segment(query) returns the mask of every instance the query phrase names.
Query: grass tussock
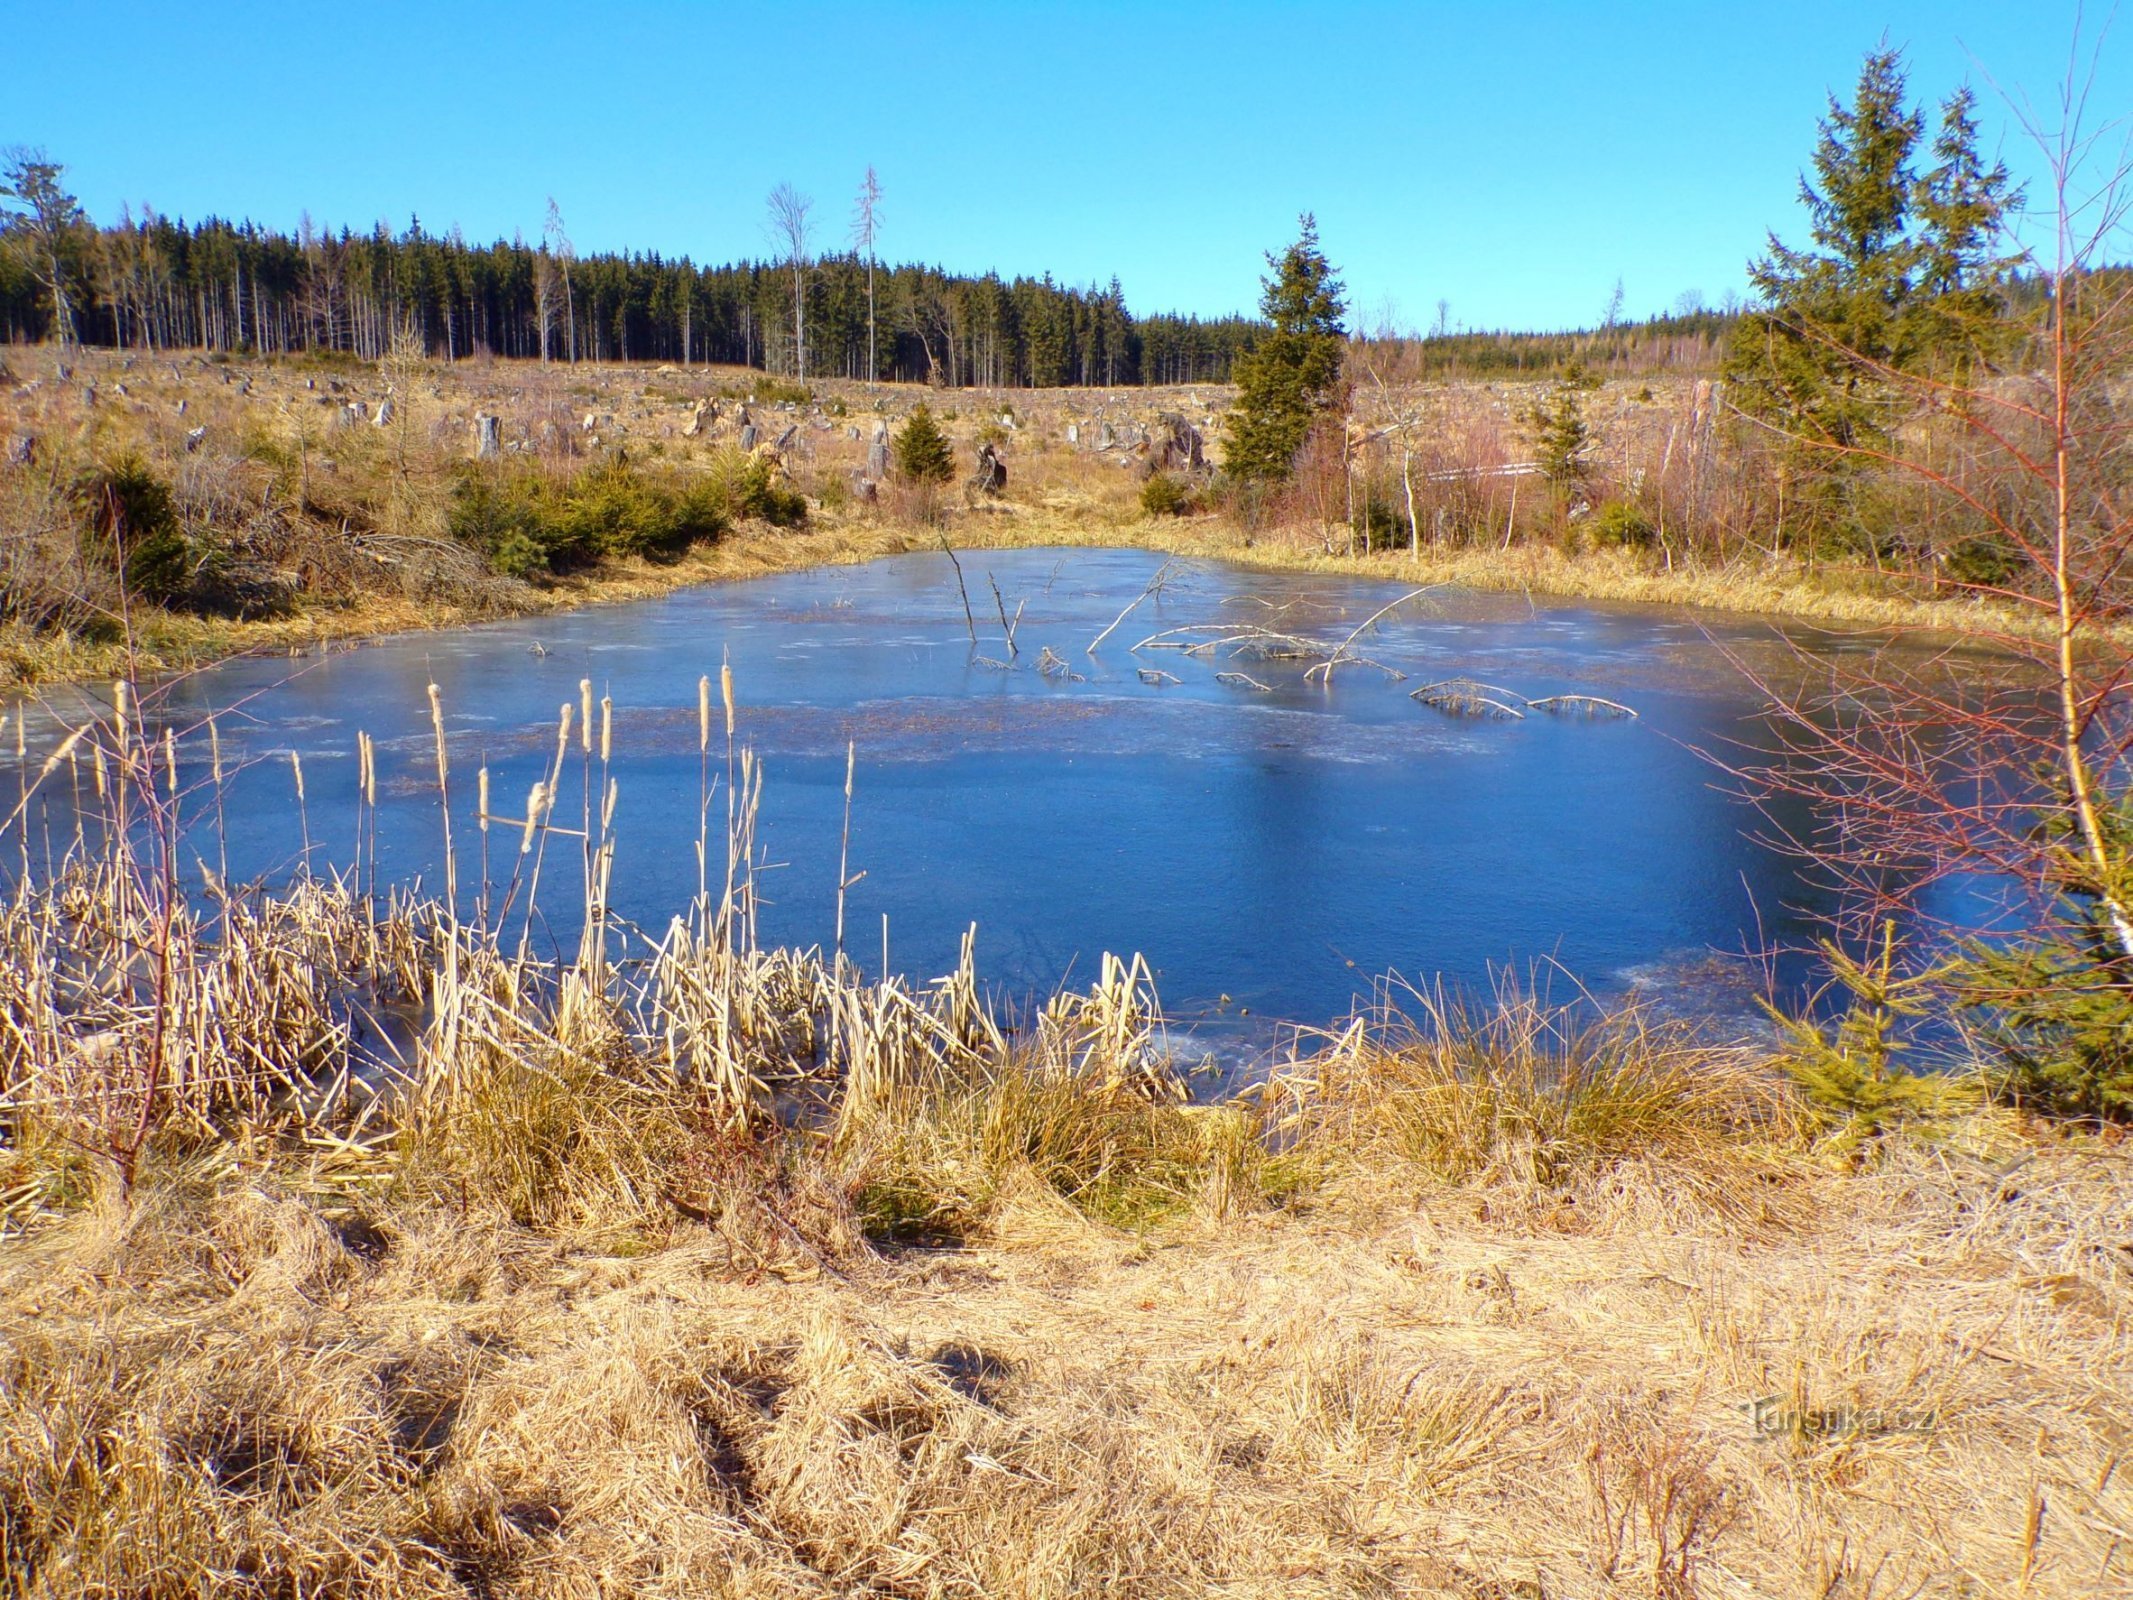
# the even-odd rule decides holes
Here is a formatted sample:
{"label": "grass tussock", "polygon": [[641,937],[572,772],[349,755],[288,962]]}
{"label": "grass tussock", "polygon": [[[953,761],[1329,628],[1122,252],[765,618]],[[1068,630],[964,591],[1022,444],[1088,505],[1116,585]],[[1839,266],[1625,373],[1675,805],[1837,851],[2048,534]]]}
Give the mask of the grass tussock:
{"label": "grass tussock", "polygon": [[1801,1125],[1794,1100],[1767,1061],[1738,1047],[1715,1046],[1688,1024],[1659,1022],[1632,1008],[1602,1015],[1585,1006],[1554,1006],[1507,983],[1487,1002],[1407,990],[1409,1006],[1357,1021],[1309,1059],[1271,1079],[1264,1092],[1283,1163],[1291,1172],[1401,1189],[1448,1183],[1517,1195],[1564,1212],[1604,1194],[1632,1191],[1719,1210],[1737,1225],[1764,1214],[1772,1164],[1798,1145]]}

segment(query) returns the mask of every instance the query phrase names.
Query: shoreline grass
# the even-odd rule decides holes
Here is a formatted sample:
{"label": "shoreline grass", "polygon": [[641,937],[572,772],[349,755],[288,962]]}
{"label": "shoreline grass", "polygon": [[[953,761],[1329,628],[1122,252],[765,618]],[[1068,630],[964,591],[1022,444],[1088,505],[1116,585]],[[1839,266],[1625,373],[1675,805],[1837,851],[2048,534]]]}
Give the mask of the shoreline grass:
{"label": "shoreline grass", "polygon": [[151,675],[192,669],[240,655],[304,654],[402,633],[433,631],[511,616],[533,616],[660,597],[678,590],[938,549],[943,532],[963,549],[1073,548],[1136,549],[1232,564],[1246,569],[1446,586],[1560,602],[1667,608],[1873,630],[1907,630],[1949,635],[2020,632],[2023,621],[1966,599],[1906,597],[1850,572],[1817,576],[1790,562],[1655,572],[1645,560],[1600,553],[1566,556],[1546,548],[1329,555],[1290,536],[1253,538],[1212,518],[1100,524],[1039,513],[966,518],[945,530],[848,518],[824,522],[807,531],[750,527],[667,562],[623,561],[515,591],[507,608],[421,601],[381,593],[268,620],[237,621],[144,611],[130,641],[0,626],[0,686],[21,690],[68,682],[107,681],[131,668]]}
{"label": "shoreline grass", "polygon": [[[800,400],[785,399],[757,373],[477,363],[324,369],[287,361],[139,362],[118,352],[83,352],[69,379],[26,383],[4,397],[9,429],[35,459],[0,472],[0,518],[14,541],[0,577],[0,687],[111,677],[130,660],[147,671],[182,670],[236,653],[305,651],[389,633],[657,595],[681,586],[872,558],[936,545],[1135,547],[1244,565],[1598,603],[1679,607],[1862,628],[2019,635],[2027,618],[1933,590],[1930,581],[1769,554],[1744,523],[1721,537],[1691,520],[1671,548],[1598,549],[1553,498],[1488,489],[1431,513],[1444,542],[1353,555],[1346,527],[1243,527],[1223,515],[1148,516],[1139,502],[1143,462],[1129,447],[1093,448],[1091,416],[1178,415],[1218,437],[1226,390],[1017,391],[1003,427],[989,396],[824,380]],[[82,485],[119,467],[155,486],[206,586],[173,609],[135,605],[133,640],[119,638],[117,582],[90,547]],[[867,434],[930,394],[966,460],[982,438],[1004,448],[1012,473],[1004,495],[937,509],[866,477]],[[1456,384],[1424,390],[1452,468],[1500,466],[1516,442],[1501,418],[1520,412],[1516,393]],[[1624,462],[1661,452],[1681,396],[1666,384],[1667,404],[1625,389],[1610,414]],[[658,532],[631,519],[689,497],[694,527],[728,530],[662,563],[615,553],[687,531],[669,515]],[[474,415],[502,417],[508,439],[500,462],[469,461]],[[776,528],[752,518],[790,515],[797,490],[811,498],[807,528]],[[189,613],[195,610],[278,609],[284,614],[250,622]],[[551,535],[569,557],[546,564]]]}
{"label": "shoreline grass", "polygon": [[[568,790],[607,794],[607,734],[566,708],[549,777],[528,799],[505,909],[416,899],[350,872],[195,902],[175,875],[171,807],[210,816],[218,774],[126,700],[43,769],[91,763],[109,807],[56,872],[17,883],[0,921],[0,1589],[11,1595],[423,1597],[1236,1596],[2090,1596],[2131,1586],[2132,1174],[2115,1133],[2049,1127],[1988,1107],[1835,1153],[1771,1060],[1627,1013],[1598,1019],[1507,992],[1468,1007],[1427,995],[1318,1040],[1235,1100],[1193,1105],[1168,1061],[1145,968],[1118,960],[1013,1035],[986,1013],[973,964],[918,992],[828,956],[755,944],[752,762],[699,684],[699,753],[736,780],[724,867],[643,960],[626,962],[603,902],[620,828],[604,805],[580,841]],[[573,956],[512,954],[545,865],[588,929]],[[379,1006],[411,1015],[412,1038],[381,1056],[352,1023]]]}

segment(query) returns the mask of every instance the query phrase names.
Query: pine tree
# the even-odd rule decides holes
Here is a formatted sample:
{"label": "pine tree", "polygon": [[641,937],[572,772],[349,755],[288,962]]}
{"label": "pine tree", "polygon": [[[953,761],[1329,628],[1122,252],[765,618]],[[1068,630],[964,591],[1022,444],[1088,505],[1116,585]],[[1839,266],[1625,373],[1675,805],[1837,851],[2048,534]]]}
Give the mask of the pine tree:
{"label": "pine tree", "polygon": [[893,459],[898,476],[908,483],[919,485],[944,484],[952,480],[954,471],[952,447],[925,404],[921,402],[893,440]]}
{"label": "pine tree", "polygon": [[1279,257],[1267,256],[1274,275],[1263,280],[1262,313],[1270,328],[1251,349],[1237,356],[1232,373],[1240,394],[1231,416],[1225,464],[1231,474],[1244,482],[1278,483],[1287,479],[1314,422],[1337,398],[1345,344],[1343,287],[1321,250],[1313,216],[1302,216],[1299,239]]}
{"label": "pine tree", "polygon": [[2101,813],[2105,866],[2101,871],[2079,847],[2061,807],[2040,815],[2040,832],[2055,844],[2049,886],[2054,896],[2050,918],[2022,937],[1973,943],[1958,971],[1957,991],[1965,1008],[1983,1019],[1985,1036],[2001,1056],[1994,1086],[2006,1100],[2044,1114],[2133,1122],[2133,962],[2113,924],[2112,906],[2133,899],[2133,796],[2120,796],[2117,806]]}

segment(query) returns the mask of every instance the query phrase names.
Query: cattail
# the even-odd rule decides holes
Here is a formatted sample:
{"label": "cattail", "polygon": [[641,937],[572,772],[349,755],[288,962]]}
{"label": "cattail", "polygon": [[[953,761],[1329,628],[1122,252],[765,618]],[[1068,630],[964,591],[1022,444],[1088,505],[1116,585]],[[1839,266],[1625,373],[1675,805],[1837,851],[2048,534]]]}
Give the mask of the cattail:
{"label": "cattail", "polygon": [[707,674],[699,679],[699,738],[700,752],[708,752],[710,732],[710,681]]}
{"label": "cattail", "polygon": [[612,712],[612,700],[604,696],[600,703],[601,713],[600,758],[604,766],[611,759]]}
{"label": "cattail", "polygon": [[431,708],[441,800],[441,823],[444,847],[445,901],[447,911],[456,918],[457,903],[456,888],[456,862],[452,845],[450,799],[448,787],[448,757],[440,690],[433,681],[428,686],[428,696]]}
{"label": "cattail", "polygon": [[436,748],[437,764],[440,786],[448,779],[448,758],[439,686],[432,682],[427,687]]}
{"label": "cattail", "polygon": [[290,756],[296,797],[300,806],[305,803],[305,788],[300,753],[292,749]]}
{"label": "cattail", "polygon": [[[86,728],[73,730],[45,761],[39,775],[40,782],[51,774],[62,761],[68,761],[73,758],[78,744],[86,736]],[[99,794],[103,791],[99,777]]]}
{"label": "cattail", "polygon": [[521,855],[529,854],[533,846],[534,836],[545,799],[547,786],[544,781],[536,781],[529,793],[521,849]]}
{"label": "cattail", "polygon": [[128,685],[123,679],[114,683],[114,715],[119,748],[123,751],[128,741]]}
{"label": "cattail", "polygon": [[178,768],[173,730],[166,728],[164,742],[164,754],[167,790],[174,797],[178,788]]}
{"label": "cattail", "polygon": [[210,717],[208,723],[210,738],[211,762],[211,772],[214,784],[219,789],[223,782],[222,754],[219,735],[219,725],[215,719]]}
{"label": "cattail", "polygon": [[729,742],[735,735],[735,702],[732,671],[729,663],[722,663],[721,674],[721,688],[724,705],[726,733]]}
{"label": "cattail", "polygon": [[608,786],[602,810],[601,826],[604,831],[610,829],[619,794],[619,784],[611,779]]}
{"label": "cattail", "polygon": [[478,819],[480,831],[485,834],[489,831],[490,791],[490,775],[488,767],[484,764],[478,770]]}
{"label": "cattail", "polygon": [[582,679],[580,684],[582,717],[581,724],[581,749],[586,753],[590,754],[592,735],[592,686],[589,678]]}

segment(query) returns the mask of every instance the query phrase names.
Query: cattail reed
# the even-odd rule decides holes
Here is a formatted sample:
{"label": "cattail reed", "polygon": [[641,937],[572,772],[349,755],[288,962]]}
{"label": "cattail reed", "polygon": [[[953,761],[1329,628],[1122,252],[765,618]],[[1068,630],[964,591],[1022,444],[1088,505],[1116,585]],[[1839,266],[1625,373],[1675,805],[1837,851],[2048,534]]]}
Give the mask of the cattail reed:
{"label": "cattail reed", "polygon": [[303,769],[300,752],[291,749],[290,759],[300,824],[301,858],[302,869],[308,873],[311,854],[311,848],[308,829],[308,814]]}
{"label": "cattail reed", "polygon": [[707,674],[699,677],[698,692],[700,790],[699,795],[699,835],[696,844],[696,855],[699,873],[697,902],[700,908],[707,897],[708,811],[709,798],[708,781],[708,758],[710,734],[710,681]]}
{"label": "cattail reed", "polygon": [[433,681],[427,687],[435,745],[444,846],[444,867],[446,890],[446,909],[448,917],[456,917],[456,872],[452,840],[448,780],[449,764],[440,689]]}

